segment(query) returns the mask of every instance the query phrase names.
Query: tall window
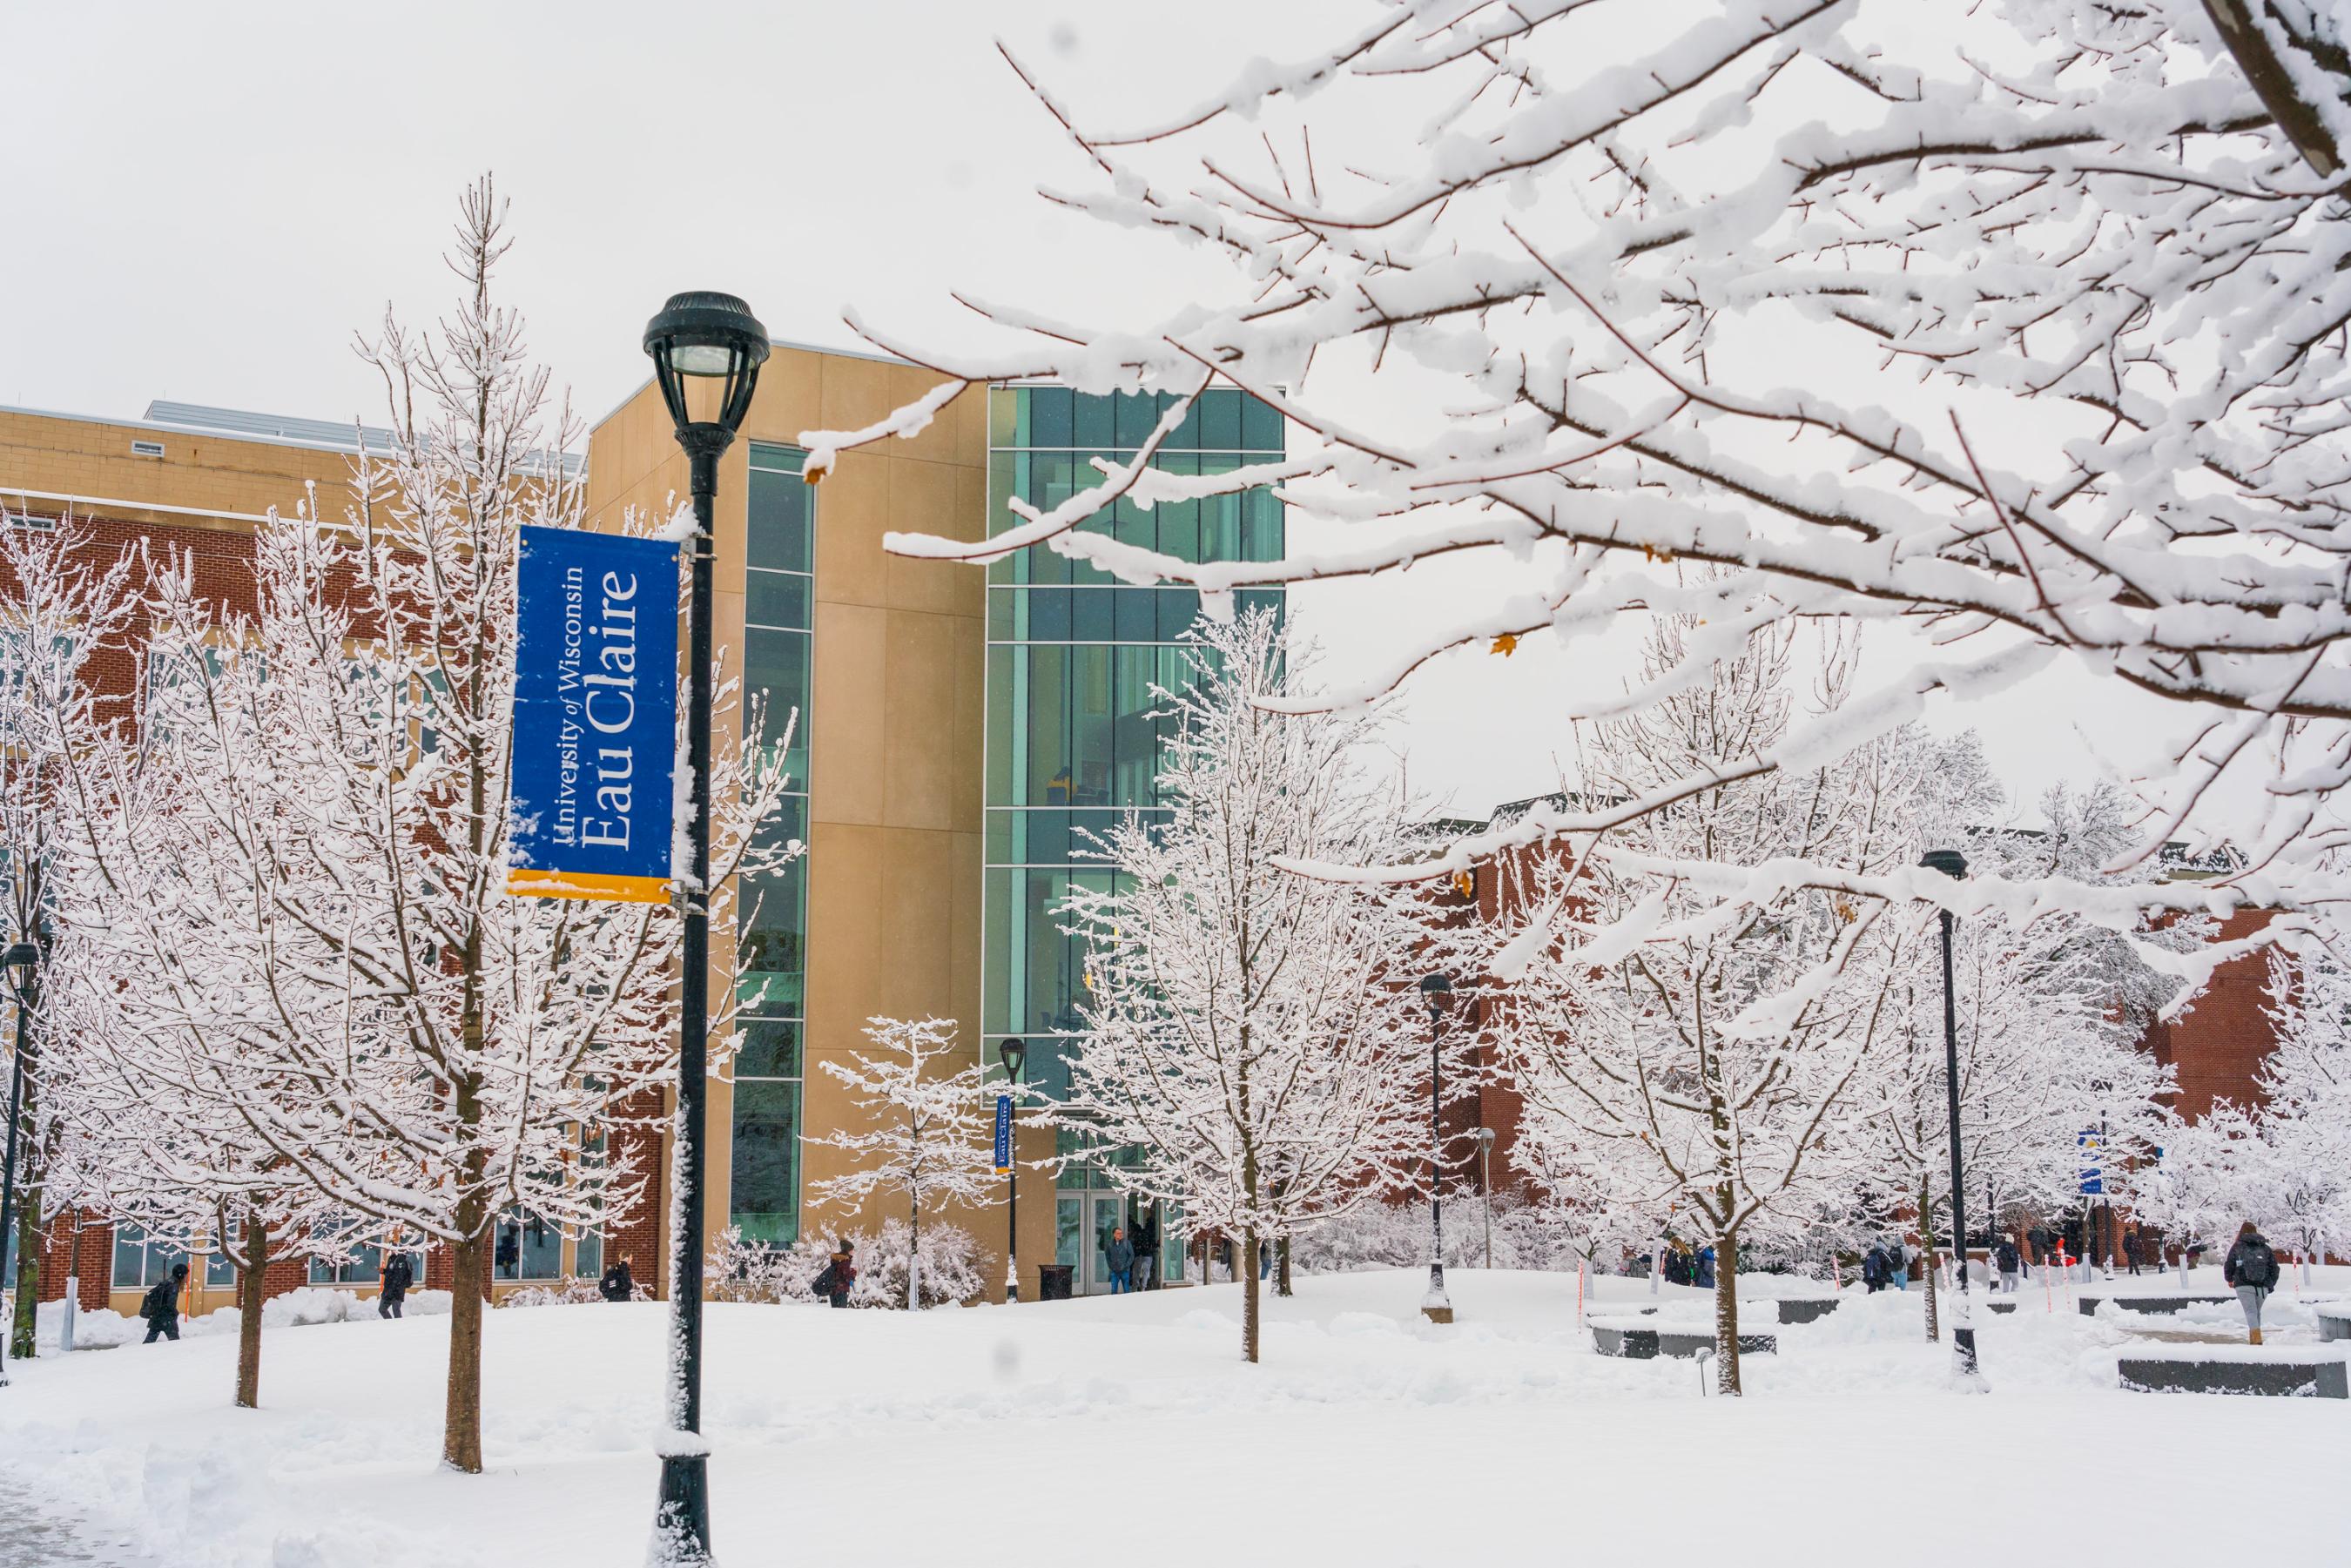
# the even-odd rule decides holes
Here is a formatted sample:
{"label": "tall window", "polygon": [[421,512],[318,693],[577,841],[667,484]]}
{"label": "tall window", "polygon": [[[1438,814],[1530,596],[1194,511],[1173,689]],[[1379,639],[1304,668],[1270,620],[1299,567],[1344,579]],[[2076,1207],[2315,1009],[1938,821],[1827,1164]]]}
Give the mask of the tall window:
{"label": "tall window", "polygon": [[169,1239],[150,1237],[143,1228],[124,1220],[115,1223],[111,1289],[120,1290],[144,1290],[167,1279],[172,1265],[188,1262],[190,1255],[184,1244]]}
{"label": "tall window", "polygon": [[[1112,873],[1078,856],[1089,834],[1103,834],[1130,808],[1155,818],[1159,753],[1167,730],[1151,690],[1181,687],[1190,666],[1179,641],[1197,614],[1197,595],[1188,589],[1128,586],[1096,568],[1046,550],[1019,550],[988,568],[983,1033],[987,1055],[1008,1035],[1027,1039],[1029,1083],[1052,1098],[1067,1090],[1060,1041],[1075,1031],[1083,959],[1056,910],[1072,884],[1107,885]],[[1157,394],[1096,395],[1037,385],[998,389],[990,394],[989,533],[1018,524],[1008,504],[1014,497],[1048,509],[1097,479],[1094,456],[1132,457],[1169,402]],[[1190,560],[1279,559],[1284,545],[1283,508],[1269,488],[1140,509],[1124,501],[1084,528]],[[1180,475],[1222,474],[1282,455],[1282,420],[1271,407],[1232,388],[1207,391],[1154,462]],[[1279,589],[1238,592],[1241,606],[1283,606]]]}
{"label": "tall window", "polygon": [[[803,855],[772,876],[747,879],[737,894],[745,1043],[735,1065],[730,1219],[746,1236],[782,1246],[797,1239],[805,975],[807,858]],[[764,831],[779,841],[807,840],[812,642],[814,523],[811,489],[800,478],[804,453],[756,443],[750,447],[746,570],[745,688],[767,695],[762,737],[769,747],[781,747],[790,787],[776,820]]]}

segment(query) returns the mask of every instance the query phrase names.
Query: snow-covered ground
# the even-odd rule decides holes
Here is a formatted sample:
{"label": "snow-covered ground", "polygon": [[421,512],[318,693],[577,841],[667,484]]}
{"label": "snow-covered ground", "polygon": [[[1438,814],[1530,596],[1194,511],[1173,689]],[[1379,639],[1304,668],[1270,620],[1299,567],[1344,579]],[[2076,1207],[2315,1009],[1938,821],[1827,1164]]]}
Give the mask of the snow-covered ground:
{"label": "snow-covered ground", "polygon": [[[716,1304],[708,1310],[707,1391],[715,1530],[721,1563],[1508,1563],[1673,1557],[1727,1542],[1742,1568],[1899,1559],[1908,1568],[2011,1559],[2037,1531],[2035,1508],[2072,1521],[2063,1559],[2155,1568],[2241,1558],[2247,1508],[2258,1509],[2264,1560],[2315,1565],[2351,1552],[2351,1404],[2129,1395],[2114,1388],[2111,1352],[2126,1330],[2034,1292],[1980,1329],[1991,1397],[1953,1395],[1944,1349],[1919,1341],[1920,1291],[1853,1297],[1822,1323],[1781,1329],[1782,1354],[1747,1360],[1748,1399],[1702,1399],[1692,1364],[1601,1359],[1576,1324],[1573,1276],[1449,1270],[1457,1326],[1420,1325],[1416,1271],[1305,1278],[1294,1301],[1271,1302],[1261,1366],[1238,1362],[1238,1293],[1229,1286],[1106,1300],[905,1314]],[[388,1568],[391,1563],[626,1565],[641,1562],[658,1469],[652,1450],[664,1309],[600,1304],[495,1312],[488,1321],[485,1476],[436,1469],[446,1318],[329,1323],[267,1335],[260,1412],[230,1408],[234,1336],[204,1336],[22,1364],[0,1399],[0,1471],[12,1480],[8,1506],[54,1516],[83,1542],[126,1545],[128,1562],[192,1568]],[[1645,1281],[1599,1281],[1595,1310],[1650,1304]],[[2314,1339],[2309,1312],[2280,1293],[2275,1340]],[[1667,1288],[1669,1312],[1699,1312],[1698,1292]],[[2351,1292],[2351,1270],[2334,1270],[2317,1292]],[[2083,1528],[2080,1498],[2116,1503]]]}

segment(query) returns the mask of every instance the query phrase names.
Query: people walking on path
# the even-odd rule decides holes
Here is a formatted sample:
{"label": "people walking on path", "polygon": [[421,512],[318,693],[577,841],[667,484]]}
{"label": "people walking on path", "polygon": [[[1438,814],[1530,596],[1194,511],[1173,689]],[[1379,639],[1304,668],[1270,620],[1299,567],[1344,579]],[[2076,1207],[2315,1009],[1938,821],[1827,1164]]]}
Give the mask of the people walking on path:
{"label": "people walking on path", "polygon": [[1103,1260],[1109,1277],[1111,1294],[1126,1293],[1134,1289],[1133,1272],[1135,1251],[1123,1227],[1114,1227],[1103,1248]]}
{"label": "people walking on path", "polygon": [[1907,1291],[1910,1256],[1906,1245],[1898,1236],[1889,1239],[1886,1245],[1886,1258],[1890,1271],[1889,1281],[1896,1290]]}
{"label": "people walking on path", "polygon": [[1999,1274],[2001,1290],[2004,1294],[2015,1294],[2020,1289],[2021,1255],[2013,1239],[2002,1238],[1995,1248],[1993,1260]]}
{"label": "people walking on path", "polygon": [[2278,1282],[2282,1273],[2274,1253],[2252,1219],[2243,1224],[2224,1261],[2224,1281],[2235,1289],[2246,1319],[2250,1345],[2262,1344],[2262,1317],[2263,1301]]}
{"label": "people walking on path", "polygon": [[622,1255],[604,1270],[598,1286],[601,1298],[607,1302],[625,1302],[633,1299],[635,1286],[632,1276],[632,1260],[630,1255]]}
{"label": "people walking on path", "polygon": [[405,1295],[413,1284],[413,1268],[405,1253],[395,1253],[385,1262],[381,1276],[378,1309],[379,1318],[396,1319],[402,1317]]}
{"label": "people walking on path", "polygon": [[148,1290],[141,1301],[140,1314],[149,1326],[144,1343],[152,1343],[159,1336],[176,1342],[179,1337],[179,1295],[190,1270],[185,1263],[174,1263],[167,1278]]}
{"label": "people walking on path", "polygon": [[813,1292],[828,1299],[831,1307],[841,1310],[849,1307],[851,1292],[857,1276],[852,1244],[848,1239],[841,1238],[824,1270],[813,1283]]}
{"label": "people walking on path", "polygon": [[1873,1243],[1865,1256],[1862,1267],[1862,1276],[1866,1293],[1877,1293],[1886,1288],[1890,1269],[1890,1263],[1883,1243]]}

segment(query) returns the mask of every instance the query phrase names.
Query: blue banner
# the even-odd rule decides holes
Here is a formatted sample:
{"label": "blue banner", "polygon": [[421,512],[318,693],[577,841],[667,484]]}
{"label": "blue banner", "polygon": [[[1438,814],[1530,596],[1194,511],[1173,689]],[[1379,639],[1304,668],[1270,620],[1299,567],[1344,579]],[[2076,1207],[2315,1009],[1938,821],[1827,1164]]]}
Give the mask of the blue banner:
{"label": "blue banner", "polygon": [[2079,1195],[2084,1196],[2103,1196],[2103,1174],[2102,1166],[2103,1134],[2093,1128],[2076,1135],[2081,1162],[2079,1168]]}
{"label": "blue banner", "polygon": [[1000,1095],[997,1097],[994,1133],[994,1166],[997,1174],[1008,1174],[1012,1165],[1012,1101],[1009,1095]]}
{"label": "blue banner", "polygon": [[537,896],[645,903],[666,902],[671,876],[676,750],[677,544],[563,528],[524,527],[517,580],[517,659],[509,817],[508,891]]}

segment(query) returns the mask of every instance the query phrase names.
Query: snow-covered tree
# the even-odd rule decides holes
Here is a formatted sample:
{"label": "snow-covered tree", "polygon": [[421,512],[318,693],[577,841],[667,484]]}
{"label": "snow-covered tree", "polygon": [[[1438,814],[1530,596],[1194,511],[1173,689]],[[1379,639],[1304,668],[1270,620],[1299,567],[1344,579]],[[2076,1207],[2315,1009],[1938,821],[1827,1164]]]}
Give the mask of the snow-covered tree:
{"label": "snow-covered tree", "polygon": [[868,1117],[865,1127],[841,1127],[806,1142],[843,1151],[856,1163],[853,1170],[810,1185],[810,1196],[817,1204],[855,1206],[877,1191],[904,1199],[911,1239],[904,1292],[908,1309],[921,1308],[922,1221],[925,1207],[935,1211],[947,1204],[977,1205],[986,1202],[998,1187],[982,1066],[975,1061],[958,1070],[946,1070],[956,1051],[955,1024],[935,1018],[909,1020],[878,1017],[869,1019],[866,1034],[877,1049],[875,1054],[855,1053],[849,1063],[822,1059],[818,1066],[849,1089],[852,1103]]}
{"label": "snow-covered tree", "polygon": [[[463,1472],[481,1469],[480,1365],[490,1249],[497,1223],[511,1210],[583,1228],[625,1212],[645,1174],[589,1152],[632,1093],[656,1084],[674,1057],[674,1016],[666,1000],[682,928],[673,905],[533,900],[506,893],[519,528],[581,526],[578,473],[559,457],[569,423],[549,408],[548,373],[526,363],[520,319],[491,295],[506,212],[485,179],[465,194],[451,263],[466,292],[437,333],[413,337],[392,322],[365,350],[391,389],[395,444],[353,461],[354,504],[341,518],[276,512],[254,530],[255,610],[246,614],[200,600],[183,564],[153,590],[145,741],[165,782],[144,814],[121,792],[95,788],[84,926],[110,941],[116,972],[141,977],[127,1000],[139,1042],[204,1065],[183,1087],[234,1109],[274,1157],[355,1224],[447,1245],[455,1267],[443,1459]],[[762,751],[755,704],[745,713],[744,745],[714,758],[713,877],[759,869],[793,852],[758,835],[780,796],[779,752]],[[732,918],[722,882],[712,918]]]}
{"label": "snow-covered tree", "polygon": [[[1406,904],[1387,893],[1285,872],[1283,862],[1378,858],[1398,847],[1402,800],[1367,776],[1363,750],[1374,733],[1369,718],[1280,716],[1265,708],[1303,675],[1270,612],[1254,612],[1197,632],[1186,689],[1154,693],[1175,723],[1160,756],[1158,822],[1130,814],[1093,852],[1116,873],[1106,886],[1073,888],[1065,907],[1071,931],[1088,943],[1081,1036],[1070,1063],[1070,1093],[1054,1116],[1092,1147],[1123,1152],[1104,1166],[1113,1180],[1143,1197],[1182,1205],[1190,1225],[1237,1238],[1244,1261],[1301,1227],[1376,1198],[1383,1183],[1408,1179],[1435,1156],[1426,1106],[1428,1039],[1411,960],[1417,927]],[[1257,1269],[1243,1265],[1242,1356],[1259,1360],[1260,1290]]]}
{"label": "snow-covered tree", "polygon": [[2304,1285],[2308,1284],[2311,1260],[2351,1244],[2351,976],[2333,956],[2320,952],[2299,963],[2273,959],[2271,1012],[2277,1030],[2276,1045],[2262,1067],[2259,1083],[2267,1099],[2257,1118],[2271,1157],[2273,1197],[2266,1216],[2303,1260]]}
{"label": "snow-covered tree", "polygon": [[[1002,378],[1054,377],[1088,392],[1144,388],[1177,395],[1158,431],[1081,492],[982,542],[893,536],[902,553],[970,560],[1041,544],[1136,582],[1190,582],[1205,591],[1397,572],[1438,557],[1487,566],[1488,597],[1397,632],[1380,664],[1334,698],[1384,692],[1439,652],[1549,631],[1573,649],[1600,648],[1628,615],[1702,616],[1709,632],[1628,698],[1593,695],[1583,711],[1661,702],[1765,623],[1903,621],[1938,648],[1737,762],[1740,777],[1796,768],[1906,721],[1933,695],[1997,693],[2068,659],[2091,677],[2175,704],[2185,733],[2130,853],[2196,827],[2215,780],[2269,768],[2241,866],[2204,883],[2085,890],[1907,874],[1876,893],[2019,915],[2063,902],[2120,931],[2150,910],[2280,905],[2275,941],[2340,890],[2318,806],[2351,772],[2351,623],[2339,590],[2351,533],[2351,430],[2339,418],[2351,307],[2351,226],[2335,189],[2341,18],[2302,0],[1366,0],[1333,14],[1328,44],[1235,70],[1228,83],[1171,107],[1136,106],[1134,73],[1109,64],[1061,83],[1015,67],[1071,149],[1074,180],[1050,199],[1104,224],[1228,259],[1230,287],[1122,300],[1116,321],[1073,319],[1058,299],[976,303],[998,334],[952,350],[855,316],[859,330],[941,373],[930,394],[863,430],[806,434],[818,476],[841,448],[919,431],[949,399]],[[1284,559],[1187,561],[1139,549],[1096,521],[1109,507],[1233,493],[1271,483],[1301,520]],[[1152,465],[1199,388],[1239,385],[1287,416],[1287,454],[1210,477]],[[1573,799],[1458,842],[1418,874],[1449,873],[1501,850],[1604,834],[1685,794],[1680,779],[1635,797]],[[2193,981],[2226,950],[2176,965]],[[1740,894],[1766,906],[1785,874]]]}
{"label": "snow-covered tree", "polygon": [[[1491,934],[1485,967],[1510,987],[1501,1040],[1528,1104],[1531,1137],[1572,1194],[1612,1210],[1630,1210],[1716,1249],[1717,1388],[1739,1393],[1738,1253],[1747,1237],[1849,1202],[1862,1187],[1866,1123],[1879,1103],[1870,1071],[1900,1030],[1900,977],[1928,920],[1917,905],[1791,884],[1773,898],[1731,898],[1681,869],[1695,862],[1738,868],[1799,860],[1879,876],[1913,860],[1909,819],[1928,753],[1897,735],[1832,767],[1741,777],[1740,764],[1780,741],[1796,709],[1787,681],[1794,635],[1765,628],[1662,701],[1591,726],[1575,753],[1582,793],[1595,800],[1641,797],[1691,779],[1717,779],[1624,825],[1589,854],[1537,856],[1526,872],[1525,921]],[[1639,679],[1653,683],[1685,664],[1702,629],[1685,618],[1662,617],[1651,627]],[[1832,659],[1816,702],[1837,702],[1844,660]]]}
{"label": "snow-covered tree", "polygon": [[68,1020],[75,998],[51,981],[51,958],[64,932],[58,906],[57,862],[70,840],[76,767],[87,753],[115,742],[123,716],[102,697],[94,680],[99,659],[119,652],[136,601],[131,555],[102,552],[86,523],[71,517],[38,519],[0,508],[0,900],[5,900],[0,945],[31,944],[42,957],[31,967],[0,972],[9,1000],[1,1038],[11,1079],[17,1077],[16,1013],[24,1010],[21,1102],[16,1110],[15,1313],[7,1354],[22,1359],[35,1354],[42,1228],[55,1214],[89,1197],[80,1131],[67,1093],[51,1092],[70,1081],[83,1040]]}

